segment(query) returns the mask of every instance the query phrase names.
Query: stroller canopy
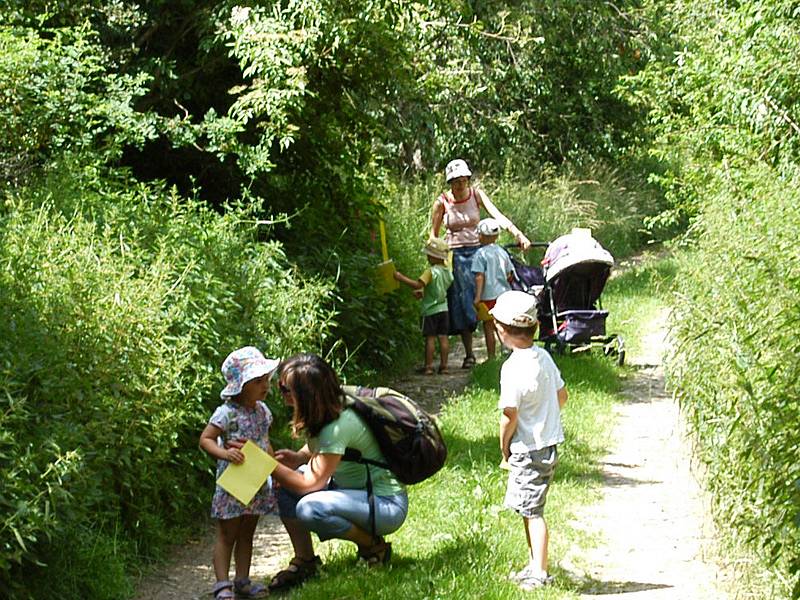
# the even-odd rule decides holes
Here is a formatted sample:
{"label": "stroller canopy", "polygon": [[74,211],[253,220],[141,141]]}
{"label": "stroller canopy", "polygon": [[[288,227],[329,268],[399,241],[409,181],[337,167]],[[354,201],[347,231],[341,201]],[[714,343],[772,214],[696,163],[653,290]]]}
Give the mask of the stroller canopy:
{"label": "stroller canopy", "polygon": [[614,262],[613,256],[598,243],[591,235],[590,230],[576,228],[570,233],[559,237],[548,246],[542,263],[544,267],[546,282],[550,282],[564,271],[578,265],[612,266]]}

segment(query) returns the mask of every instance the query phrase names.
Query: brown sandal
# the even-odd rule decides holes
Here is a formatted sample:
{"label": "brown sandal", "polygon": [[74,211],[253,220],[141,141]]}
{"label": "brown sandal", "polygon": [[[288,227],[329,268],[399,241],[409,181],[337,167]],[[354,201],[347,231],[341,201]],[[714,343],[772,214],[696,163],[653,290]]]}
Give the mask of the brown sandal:
{"label": "brown sandal", "polygon": [[358,554],[359,558],[367,562],[367,564],[371,567],[389,563],[392,553],[392,544],[387,542],[380,538],[373,546],[366,548],[359,548]]}
{"label": "brown sandal", "polygon": [[286,590],[301,584],[311,577],[317,574],[317,567],[322,564],[320,557],[315,555],[312,559],[302,559],[296,556],[291,559],[287,568],[280,571],[271,579],[268,587],[270,591],[277,591]]}

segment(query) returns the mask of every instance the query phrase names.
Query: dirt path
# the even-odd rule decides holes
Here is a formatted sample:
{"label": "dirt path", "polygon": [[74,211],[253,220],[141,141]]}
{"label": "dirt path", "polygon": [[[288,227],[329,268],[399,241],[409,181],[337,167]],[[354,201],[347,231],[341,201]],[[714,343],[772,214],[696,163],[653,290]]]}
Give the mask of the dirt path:
{"label": "dirt path", "polygon": [[[170,562],[143,578],[137,586],[135,600],[208,600],[215,580],[212,565],[212,552],[214,540],[213,525],[209,524],[208,529],[204,535],[174,549]],[[391,387],[419,401],[428,410],[435,412],[451,396],[459,393],[467,386],[469,371],[459,368],[464,357],[462,345],[453,339],[450,361],[451,368],[449,374],[428,376],[412,374],[392,383]],[[284,566],[292,555],[291,546],[287,536],[277,516],[267,516],[260,519],[254,543],[251,577],[254,581],[267,581]],[[476,335],[475,346],[479,357],[483,355],[484,347]],[[327,545],[323,545],[318,549],[324,558]]]}
{"label": "dirt path", "polygon": [[[581,509],[578,525],[596,535],[601,542],[590,552],[574,552],[556,560],[580,582],[581,598],[603,598],[625,594],[625,599],[664,600],[721,600],[727,598],[723,590],[724,578],[713,564],[706,562],[704,553],[713,531],[707,519],[700,491],[690,471],[687,446],[683,439],[680,415],[675,404],[665,392],[661,356],[665,343],[665,332],[657,327],[667,319],[654,320],[652,333],[644,347],[649,349],[647,356],[629,357],[638,370],[626,386],[627,402],[616,407],[618,421],[612,438],[619,441],[603,460],[604,483],[603,500],[598,504]],[[173,600],[207,599],[214,580],[211,564],[213,533],[210,527],[206,535],[175,550],[172,562],[143,580],[137,588],[136,600],[166,599]],[[449,397],[466,387],[468,372],[458,368],[464,355],[457,354],[460,344],[453,343],[458,348],[450,363],[456,367],[444,376],[411,375],[393,384],[396,389],[425,402],[427,408],[435,410]],[[262,518],[256,537],[252,570],[253,580],[263,581],[279,570],[291,555],[291,548],[278,518]],[[483,349],[478,347],[478,356],[483,356]]]}
{"label": "dirt path", "polygon": [[661,600],[721,600],[726,598],[724,575],[706,556],[714,537],[701,491],[690,469],[690,455],[677,405],[664,390],[664,377],[661,362],[665,341],[665,313],[654,322],[644,347],[648,349],[646,356],[630,357],[638,372],[625,386],[626,402],[616,407],[617,420],[612,439],[616,441],[611,452],[602,462],[604,480],[603,499],[599,504],[581,509],[579,526],[595,534],[600,541],[599,546],[588,553],[575,553],[560,561],[562,567],[575,574],[582,583],[581,598],[611,598],[624,593],[626,599]]}

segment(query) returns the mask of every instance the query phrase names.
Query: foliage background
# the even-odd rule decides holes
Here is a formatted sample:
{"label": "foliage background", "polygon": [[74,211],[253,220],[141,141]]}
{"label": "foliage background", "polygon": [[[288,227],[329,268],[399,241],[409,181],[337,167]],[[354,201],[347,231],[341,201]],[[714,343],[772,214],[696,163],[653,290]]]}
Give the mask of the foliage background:
{"label": "foliage background", "polygon": [[154,557],[207,510],[212,464],[195,447],[197,435],[217,401],[220,365],[227,352],[247,342],[281,357],[301,349],[324,353],[347,378],[370,379],[410,364],[419,350],[415,303],[405,290],[382,297],[373,289],[372,270],[378,260],[377,219],[385,218],[396,263],[413,276],[422,265],[419,249],[427,235],[429,207],[440,188],[443,163],[460,154],[470,160],[486,190],[529,236],[547,241],[576,225],[591,226],[615,254],[629,253],[646,239],[642,220],[666,208],[641,173],[647,163],[636,150],[650,133],[639,127],[648,107],[616,92],[620,76],[638,73],[647,58],[639,2],[598,3],[574,0],[539,3],[437,0],[409,3],[397,0],[253,2],[81,0],[70,2],[8,0],[0,13],[0,159],[0,299],[5,317],[0,326],[0,585],[17,596],[123,598],[139,563]]}

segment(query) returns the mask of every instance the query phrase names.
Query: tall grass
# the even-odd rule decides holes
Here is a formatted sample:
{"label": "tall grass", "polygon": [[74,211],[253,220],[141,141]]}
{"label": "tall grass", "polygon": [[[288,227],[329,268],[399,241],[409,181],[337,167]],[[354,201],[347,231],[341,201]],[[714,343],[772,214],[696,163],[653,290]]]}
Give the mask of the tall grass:
{"label": "tall grass", "polygon": [[[661,210],[659,197],[652,188],[632,174],[623,175],[601,162],[580,169],[567,167],[543,169],[536,177],[522,178],[508,167],[502,175],[474,176],[475,183],[481,187],[500,210],[507,216],[533,241],[549,242],[577,227],[589,227],[597,239],[617,257],[627,256],[643,246],[650,238],[643,225],[644,220]],[[446,188],[438,177],[390,190],[387,194],[392,200],[386,203],[390,253],[399,267],[415,275],[424,265],[421,248],[430,231],[430,213],[434,199]],[[508,233],[502,233],[497,243],[509,244],[515,241]],[[531,252],[529,260],[533,265],[540,257],[540,253]]]}
{"label": "tall grass", "polygon": [[678,395],[695,437],[699,458],[708,474],[704,481],[713,496],[715,512],[736,546],[746,541],[758,558],[748,570],[737,564],[737,573],[751,573],[750,581],[743,577],[741,587],[755,586],[754,597],[766,592],[774,597],[800,597],[800,435],[796,426],[800,418],[800,347],[797,336],[800,319],[800,258],[796,238],[800,227],[800,172],[795,168],[792,176],[782,180],[770,167],[758,166],[725,174],[710,191],[689,250],[682,254],[674,329],[677,343],[669,364],[670,382]]}

